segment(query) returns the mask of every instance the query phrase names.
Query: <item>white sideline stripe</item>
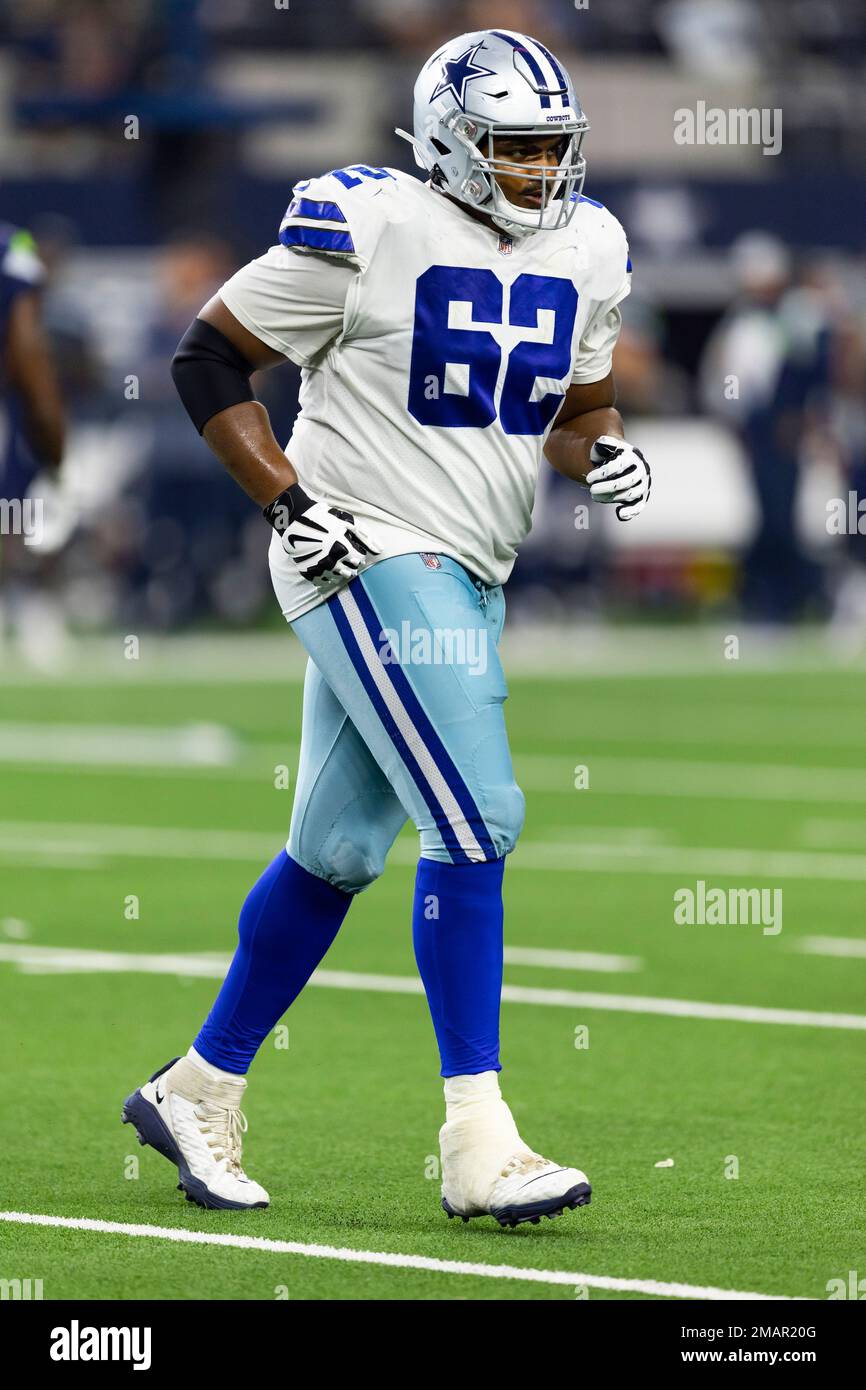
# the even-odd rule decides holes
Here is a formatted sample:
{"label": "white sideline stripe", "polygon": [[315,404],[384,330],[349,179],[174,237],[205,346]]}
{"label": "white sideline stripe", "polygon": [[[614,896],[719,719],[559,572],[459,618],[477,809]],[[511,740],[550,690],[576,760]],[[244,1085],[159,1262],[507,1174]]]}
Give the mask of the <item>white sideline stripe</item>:
{"label": "white sideline stripe", "polygon": [[461,847],[469,856],[483,861],[485,856],[449,786],[400,699],[393,682],[386,672],[351,589],[346,589],[339,594],[337,599],[349,623],[367,667],[393,719],[414,756],[449,823]]}
{"label": "white sideline stripe", "polygon": [[128,953],[70,948],[58,948],[0,942],[0,961],[15,964],[22,973],[32,974],[67,973],[132,973],[163,974],[214,979],[223,979],[231,962],[231,956],[226,954],[208,954]]}
{"label": "white sideline stripe", "polygon": [[7,1211],[0,1213],[0,1220],[11,1223],[78,1230],[113,1235],[154,1238],[180,1243],[218,1246],[356,1263],[468,1276],[566,1286],[582,1285],[610,1291],[643,1293],[650,1296],[718,1301],[746,1300],[753,1301],[792,1301],[788,1295],[773,1295],[662,1281],[611,1277],[592,1274],[506,1265],[494,1265],[388,1252],[378,1252],[223,1233],[211,1233],[148,1225]]}
{"label": "white sideline stripe", "polygon": [[[790,879],[866,882],[866,855],[665,845],[522,840],[509,859],[511,870],[689,875],[704,878],[711,874],[758,879]],[[0,859],[17,862],[20,855],[40,858],[42,867],[53,867],[52,857],[82,856],[97,860],[113,857],[232,860],[240,862],[270,862],[281,843],[274,835],[257,832],[91,824],[0,821]],[[419,852],[414,840],[397,841],[389,853],[389,863],[416,864]]]}
{"label": "white sideline stripe", "polygon": [[540,967],[563,970],[581,970],[614,973],[623,973],[642,970],[645,963],[637,957],[604,953],[504,946],[504,961],[508,964]]}
{"label": "white sideline stripe", "polygon": [[200,724],[178,727],[37,723],[4,723],[0,724],[0,763],[29,763],[55,765],[83,764],[128,767],[132,769],[158,767],[229,767],[238,755],[236,741],[225,727],[209,724]]}
{"label": "white sideline stripe", "polygon": [[76,847],[71,853],[65,845],[43,846],[27,848],[11,847],[0,844],[0,863],[21,868],[29,868],[59,870],[93,871],[106,868],[106,858],[92,852],[89,847],[82,852]]}
{"label": "white sideline stripe", "polygon": [[[820,1012],[734,1004],[721,1004],[660,997],[539,988],[504,984],[501,999],[509,1003],[727,1021],[866,1031],[866,1015]],[[26,974],[67,973],[143,973],[223,978],[230,960],[227,956],[154,955],[68,949],[0,942],[0,962],[13,963]],[[321,969],[314,972],[309,981],[311,986],[360,992],[388,993],[417,996],[425,993],[420,978]]]}
{"label": "white sideline stripe", "polygon": [[838,937],[808,936],[797,941],[795,948],[804,953],[831,957],[856,958],[866,958],[866,940],[862,939]]}
{"label": "white sideline stripe", "polygon": [[[18,953],[7,953],[4,944],[0,942],[0,961],[15,962],[24,973],[129,972],[182,975],[205,978],[222,978],[231,964],[231,956],[226,954],[174,954],[124,953],[34,946],[20,947]],[[640,958],[599,953],[504,947],[505,963],[559,969],[611,973],[638,971],[644,967]],[[319,971],[312,983],[327,984],[328,971]]]}

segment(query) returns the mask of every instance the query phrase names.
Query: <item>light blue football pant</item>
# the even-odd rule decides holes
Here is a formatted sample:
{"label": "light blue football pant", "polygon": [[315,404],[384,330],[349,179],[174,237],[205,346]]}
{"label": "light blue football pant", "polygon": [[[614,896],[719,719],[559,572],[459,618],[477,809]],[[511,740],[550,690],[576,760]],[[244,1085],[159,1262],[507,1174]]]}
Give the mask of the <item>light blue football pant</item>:
{"label": "light blue football pant", "polygon": [[505,618],[502,586],[487,587],[451,558],[409,554],[380,561],[331,598],[291,624],[310,657],[305,682],[301,751],[288,848],[289,855],[307,870],[346,892],[362,890],[382,872],[388,850],[408,818],[418,828],[422,858],[461,864],[498,860],[514,847],[522,825],[525,801],[514,777],[503,712],[507,690],[497,647]]}

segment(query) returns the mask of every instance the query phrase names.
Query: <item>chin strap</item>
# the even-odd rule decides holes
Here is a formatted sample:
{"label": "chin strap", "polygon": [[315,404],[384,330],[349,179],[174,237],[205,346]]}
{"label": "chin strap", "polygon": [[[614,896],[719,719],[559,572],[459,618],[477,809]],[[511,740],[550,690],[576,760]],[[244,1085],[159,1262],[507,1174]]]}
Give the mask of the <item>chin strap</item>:
{"label": "chin strap", "polygon": [[412,135],[401,128],[395,128],[395,133],[400,137],[406,140],[412,146],[416,164],[430,173],[435,166],[435,162],[421,143]]}

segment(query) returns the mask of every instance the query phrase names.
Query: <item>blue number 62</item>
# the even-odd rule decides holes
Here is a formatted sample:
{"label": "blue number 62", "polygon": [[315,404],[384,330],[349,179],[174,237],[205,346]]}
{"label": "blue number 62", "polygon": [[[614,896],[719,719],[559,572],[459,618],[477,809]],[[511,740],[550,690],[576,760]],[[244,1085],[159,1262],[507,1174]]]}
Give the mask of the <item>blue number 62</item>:
{"label": "blue number 62", "polygon": [[[435,265],[418,277],[408,402],[409,411],[421,424],[449,428],[484,427],[496,420],[495,392],[501,364],[501,350],[492,333],[480,325],[503,323],[503,286],[492,270]],[[571,343],[578,298],[571,280],[523,273],[511,287],[509,319],[511,326],[537,328],[539,310],[548,309],[554,312],[552,342],[519,341],[510,352],[500,395],[499,418],[505,434],[542,435],[563,400],[560,392],[544,392],[537,401],[532,399],[538,378],[562,379],[571,366]],[[479,327],[449,328],[449,308],[455,300],[471,305],[471,323]],[[463,366],[468,377],[464,394],[445,389],[446,366]]]}

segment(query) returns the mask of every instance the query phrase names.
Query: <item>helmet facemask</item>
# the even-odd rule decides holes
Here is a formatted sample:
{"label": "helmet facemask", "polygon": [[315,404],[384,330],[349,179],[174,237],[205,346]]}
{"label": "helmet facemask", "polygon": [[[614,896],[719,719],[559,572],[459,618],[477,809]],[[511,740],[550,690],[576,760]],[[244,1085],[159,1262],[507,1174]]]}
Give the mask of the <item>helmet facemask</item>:
{"label": "helmet facemask", "polygon": [[[542,230],[556,230],[566,226],[574,215],[587,166],[580,150],[590,123],[582,116],[557,131],[549,126],[511,128],[496,126],[455,109],[443,122],[454,140],[465,149],[470,158],[470,171],[457,195],[468,204],[488,214],[496,225],[511,235],[521,235]],[[559,164],[551,168],[500,157],[495,154],[495,141],[510,138],[547,138],[558,133],[562,136]],[[514,177],[529,185],[538,185],[539,207],[522,205],[508,198],[499,182],[500,177]]]}

